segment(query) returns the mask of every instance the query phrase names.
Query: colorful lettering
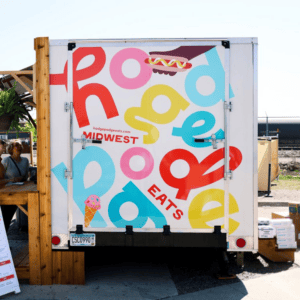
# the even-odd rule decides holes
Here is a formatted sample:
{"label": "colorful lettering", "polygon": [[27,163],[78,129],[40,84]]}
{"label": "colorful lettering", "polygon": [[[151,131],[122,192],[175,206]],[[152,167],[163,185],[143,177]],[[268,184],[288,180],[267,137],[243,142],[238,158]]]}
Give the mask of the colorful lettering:
{"label": "colorful lettering", "polygon": [[[125,175],[129,178],[133,179],[138,180],[144,179],[150,175],[154,167],[154,160],[150,152],[147,150],[143,148],[139,147],[134,147],[136,148],[127,149],[129,150],[125,151],[121,158],[120,165],[121,169]],[[143,169],[140,171],[133,171],[130,167],[130,163],[129,165],[130,159],[134,156],[139,156],[143,157],[145,161],[145,165]]]}
{"label": "colorful lettering", "polygon": [[[225,153],[224,148],[221,148],[212,153],[208,156],[200,163],[199,163],[197,158],[189,151],[182,149],[176,149],[169,152],[162,159],[160,166],[160,173],[164,181],[170,186],[178,189],[176,197],[178,199],[186,200],[191,189],[199,188],[213,183],[223,178],[224,178],[224,166],[221,167],[207,174],[205,174],[211,167],[224,158]],[[184,160],[189,164],[190,170],[186,177],[180,178],[174,177],[171,172],[171,164],[178,160]],[[229,168],[233,171],[239,166],[242,160],[242,155],[239,149],[235,147],[229,147],[230,151],[230,157]]]}
{"label": "colorful lettering", "polygon": [[[153,125],[149,123],[135,119],[138,117],[148,120],[157,124],[166,124],[172,122],[177,116],[181,110],[185,110],[189,105],[189,104],[177,91],[170,87],[166,85],[156,85],[149,88],[144,94],[142,98],[140,107],[133,107],[128,109],[125,113],[124,118],[126,123],[133,128],[149,133],[143,137],[143,144],[150,144],[154,143],[158,140],[159,136],[159,132],[157,128]],[[163,113],[158,113],[153,109],[152,104],[153,100],[160,95],[165,95],[170,99],[171,103],[171,107],[167,112]]]}
{"label": "colorful lettering", "polygon": [[[225,101],[225,72],[220,59],[216,48],[214,48],[209,51],[205,53],[208,65],[201,65],[194,68],[187,74],[185,82],[185,89],[188,96],[192,102],[199,106],[204,107],[209,107],[214,105],[220,101],[220,100]],[[197,89],[196,83],[201,76],[209,76],[214,80],[215,84],[215,89],[213,93],[209,95],[202,95]],[[230,85],[230,98],[234,97],[234,94]]]}
{"label": "colorful lettering", "polygon": [[[125,89],[135,89],[139,88],[143,86],[150,80],[152,73],[152,69],[148,65],[144,63],[144,60],[149,57],[147,53],[139,49],[133,48],[129,48],[119,51],[112,59],[110,65],[110,73],[113,80],[117,85]],[[122,66],[124,62],[129,59],[133,59],[139,62],[140,66],[140,72],[138,76],[134,78],[129,78],[125,77],[122,71]]]}
{"label": "colorful lettering", "polygon": [[[115,167],[113,162],[111,158],[107,153],[107,152],[100,148],[95,146],[89,146],[84,150],[79,151],[73,160],[73,174],[76,174],[73,179],[73,197],[75,202],[84,216],[85,212],[85,206],[84,202],[91,194],[96,195],[100,197],[106,193],[110,189],[114,182],[115,178]],[[102,170],[102,175],[97,182],[93,185],[87,188],[85,188],[83,179],[85,170],[88,164],[93,161],[97,162],[100,166]],[[59,165],[52,169],[52,171],[61,184],[65,191],[67,192],[67,179],[64,178],[64,171],[66,167],[64,163],[59,164]],[[100,214],[101,213],[96,213],[91,223],[91,227],[106,227],[106,223]]]}
{"label": "colorful lettering", "polygon": [[[90,125],[89,119],[86,110],[86,100],[89,96],[94,95],[98,97],[102,104],[108,119],[119,115],[118,111],[110,91],[104,86],[98,83],[90,83],[79,89],[78,82],[92,77],[98,74],[104,67],[106,60],[106,56],[104,50],[100,47],[86,47],[82,48],[79,48],[73,52],[73,105],[79,127],[84,127]],[[50,85],[65,85],[67,90],[67,79],[68,67],[66,62],[63,74],[50,74]],[[78,65],[82,59],[89,55],[93,55],[95,58],[93,64],[83,69],[77,70]]]}
{"label": "colorful lettering", "polygon": [[[124,185],[123,191],[115,196],[110,202],[108,208],[108,213],[111,220],[114,225],[118,228],[125,228],[126,225],[131,225],[135,228],[142,228],[150,218],[155,225],[155,228],[161,228],[167,224],[166,218],[164,216],[138,188],[130,181],[125,187]],[[138,215],[135,219],[130,221],[124,220],[120,214],[120,208],[123,204],[129,202],[133,202],[138,208]]]}
{"label": "colorful lettering", "polygon": [[[204,134],[213,128],[215,124],[215,117],[210,112],[204,111],[200,111],[194,113],[187,117],[182,126],[182,128],[178,128],[174,127],[173,130],[172,135],[177,136],[181,136],[185,143],[190,146],[199,148],[201,147],[205,147],[212,146],[210,142],[201,143],[197,143],[194,141],[196,136]],[[224,139],[224,132],[221,128],[215,134],[217,139]],[[192,126],[197,122],[201,120],[204,120],[204,124],[200,126],[194,127]],[[209,137],[203,139],[209,139]]]}
{"label": "colorful lettering", "polygon": [[[224,190],[218,189],[208,189],[198,194],[192,201],[190,205],[188,215],[190,223],[192,228],[202,228],[200,229],[214,228],[206,223],[217,219],[224,218]],[[239,208],[236,199],[229,193],[229,215],[239,212]],[[240,223],[236,221],[229,217],[229,234],[232,234],[238,228]],[[214,201],[218,202],[221,206],[207,210],[202,210],[206,204]],[[224,228],[224,225],[221,227]]]}

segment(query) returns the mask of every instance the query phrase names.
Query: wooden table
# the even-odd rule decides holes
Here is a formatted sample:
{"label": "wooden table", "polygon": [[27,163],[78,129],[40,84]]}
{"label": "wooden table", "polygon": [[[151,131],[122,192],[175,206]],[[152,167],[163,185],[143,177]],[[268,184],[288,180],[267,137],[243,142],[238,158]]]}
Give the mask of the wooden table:
{"label": "wooden table", "polygon": [[[39,200],[39,193],[37,190],[37,185],[32,182],[27,181],[22,185],[16,185],[8,186],[0,188],[0,205],[17,205],[28,217],[28,247],[29,265],[15,265],[17,274],[19,279],[29,279],[30,284],[41,284],[41,256],[40,237]],[[28,211],[21,205],[28,205]]]}

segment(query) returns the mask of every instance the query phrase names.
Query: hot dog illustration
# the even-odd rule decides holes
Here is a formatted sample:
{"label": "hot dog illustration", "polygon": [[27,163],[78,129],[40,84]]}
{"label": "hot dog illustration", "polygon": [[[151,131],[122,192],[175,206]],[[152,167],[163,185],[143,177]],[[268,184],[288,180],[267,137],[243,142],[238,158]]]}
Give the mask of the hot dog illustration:
{"label": "hot dog illustration", "polygon": [[180,47],[170,51],[156,52],[150,52],[149,58],[145,59],[145,63],[147,64],[152,68],[154,73],[163,74],[173,76],[179,72],[183,72],[188,70],[192,68],[192,64],[188,61],[210,50],[216,46],[180,46]]}

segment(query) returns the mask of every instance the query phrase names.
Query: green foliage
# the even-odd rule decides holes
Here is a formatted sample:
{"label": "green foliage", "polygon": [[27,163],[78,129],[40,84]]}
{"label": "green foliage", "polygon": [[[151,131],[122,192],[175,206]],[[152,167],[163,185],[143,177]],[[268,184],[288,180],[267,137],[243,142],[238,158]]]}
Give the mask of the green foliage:
{"label": "green foliage", "polygon": [[26,120],[33,126],[29,117],[29,113],[24,103],[24,100],[21,100],[15,91],[16,86],[16,82],[15,82],[13,87],[8,90],[6,88],[4,91],[0,91],[0,116],[6,114],[13,117],[11,125],[7,132],[13,129],[14,127],[17,132],[17,136],[18,138],[19,131],[23,131],[21,126],[19,124],[21,120]]}
{"label": "green foliage", "polygon": [[[20,128],[20,131],[25,132],[32,132],[33,136],[33,142],[37,142],[37,131],[35,127],[29,122],[27,122],[23,128]],[[36,119],[33,120],[36,122]]]}
{"label": "green foliage", "polygon": [[300,176],[285,175],[279,175],[279,180],[299,180],[300,182]]}

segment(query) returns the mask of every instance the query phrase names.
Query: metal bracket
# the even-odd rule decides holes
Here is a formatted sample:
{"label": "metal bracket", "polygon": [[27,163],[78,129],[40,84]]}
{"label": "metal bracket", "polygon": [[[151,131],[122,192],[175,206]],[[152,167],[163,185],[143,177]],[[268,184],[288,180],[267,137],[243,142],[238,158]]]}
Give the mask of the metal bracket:
{"label": "metal bracket", "polygon": [[70,177],[71,177],[71,171],[67,169],[66,168],[64,174],[65,178]]}
{"label": "metal bracket", "polygon": [[76,49],[76,43],[68,43],[68,51],[72,51],[75,47]]}
{"label": "metal bracket", "polygon": [[229,109],[230,113],[232,110],[232,104],[230,101],[228,105],[228,103],[225,103],[225,109]]}
{"label": "metal bracket", "polygon": [[126,225],[125,229],[126,227],[126,230],[125,234],[128,235],[133,235],[133,226],[129,225]]}
{"label": "metal bracket", "polygon": [[230,47],[230,41],[222,41],[222,46],[226,47],[225,48],[225,49],[229,49]]}
{"label": "metal bracket", "polygon": [[210,139],[195,139],[194,141],[197,143],[204,143],[211,142],[213,147],[213,149],[217,149],[217,142],[221,142],[225,140],[223,139],[216,139],[216,135],[214,134],[213,133]]}
{"label": "metal bracket", "polygon": [[171,234],[170,227],[169,225],[164,225],[163,228],[163,235],[170,235]]}
{"label": "metal bracket", "polygon": [[66,102],[64,104],[64,110],[65,112],[69,112],[71,107],[70,103]]}
{"label": "metal bracket", "polygon": [[212,233],[217,234],[221,234],[221,226],[217,225],[215,226],[214,227],[214,232]]}
{"label": "metal bracket", "polygon": [[83,234],[83,225],[76,225],[76,234]]}
{"label": "metal bracket", "polygon": [[73,142],[80,142],[82,145],[82,149],[85,149],[86,148],[86,144],[89,143],[95,143],[102,144],[102,140],[98,140],[86,139],[86,137],[83,133],[81,136],[81,139],[73,139]]}
{"label": "metal bracket", "polygon": [[230,179],[231,181],[232,177],[232,172],[230,169],[229,172],[226,173],[225,171],[224,175],[224,179]]}

